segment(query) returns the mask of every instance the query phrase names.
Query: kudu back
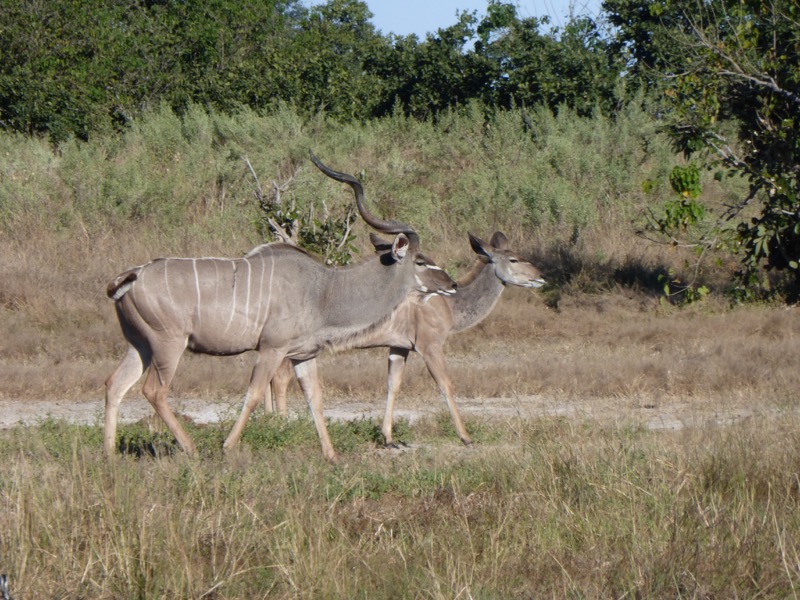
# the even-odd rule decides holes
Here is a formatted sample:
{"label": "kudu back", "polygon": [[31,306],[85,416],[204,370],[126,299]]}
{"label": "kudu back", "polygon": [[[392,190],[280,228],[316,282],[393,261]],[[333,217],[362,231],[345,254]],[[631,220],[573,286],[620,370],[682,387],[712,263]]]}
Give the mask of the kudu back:
{"label": "kudu back", "polygon": [[418,235],[407,224],[379,219],[366,209],[362,185],[355,177],[329,169],[311,154],[312,161],[325,174],[352,187],[359,212],[368,225],[385,234],[393,234],[390,251],[355,266],[329,269],[297,247],[281,242],[256,247],[242,258],[163,258],[126,270],[109,283],[107,293],[114,301],[120,325],[129,346],[125,357],[106,382],[104,448],[107,454],[114,454],[119,406],[125,393],[147,371],[142,391],[185,451],[192,454],[196,448],[167,404],[167,392],[184,350],[211,355],[234,355],[255,349],[257,356],[242,410],[225,443],[226,449],[236,445],[249,415],[262,398],[277,368],[285,358],[290,360],[306,395],[326,459],[335,457],[322,414],[322,397],[314,359],[326,346],[336,349],[357,346],[360,339],[387,320],[410,293],[451,295],[457,286],[446,273],[420,252]]}

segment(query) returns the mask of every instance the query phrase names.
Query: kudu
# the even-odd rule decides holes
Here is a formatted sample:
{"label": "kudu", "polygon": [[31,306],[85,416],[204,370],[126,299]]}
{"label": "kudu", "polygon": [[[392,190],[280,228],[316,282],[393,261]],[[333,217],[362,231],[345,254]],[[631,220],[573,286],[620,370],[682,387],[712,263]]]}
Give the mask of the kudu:
{"label": "kudu", "polygon": [[224,444],[226,449],[236,445],[251,411],[259,403],[282,360],[289,359],[307,398],[325,458],[336,458],[322,414],[322,394],[313,359],[326,347],[337,349],[361,345],[361,340],[389,320],[410,293],[450,295],[457,287],[448,275],[420,252],[418,236],[408,224],[378,219],[367,210],[362,185],[355,177],[329,169],[311,154],[312,161],[324,174],[353,188],[357,207],[364,221],[379,232],[395,235],[388,251],[356,266],[329,269],[290,243],[276,243],[257,246],[242,258],[163,258],[126,270],[109,283],[106,293],[113,298],[122,331],[129,345],[125,358],[106,382],[104,445],[106,454],[114,454],[119,405],[124,395],[147,369],[143,392],[187,454],[196,448],[167,404],[167,393],[184,349],[210,355],[236,355],[252,349],[258,352],[241,412]]}
{"label": "kudu", "polygon": [[[389,346],[387,405],[381,431],[388,446],[393,444],[392,429],[394,405],[402,380],[403,373],[410,349],[420,354],[443,395],[460,439],[468,446],[471,442],[453,398],[453,384],[447,372],[443,350],[446,339],[450,333],[462,331],[479,323],[492,311],[507,284],[527,288],[540,288],[545,282],[539,269],[510,250],[506,236],[496,231],[489,244],[470,234],[469,239],[473,250],[479,257],[471,271],[458,284],[458,293],[451,297],[423,297],[413,294],[406,299],[390,320],[360,340],[358,348]],[[286,415],[287,389],[292,377],[291,364],[287,361],[282,364],[272,381],[275,409]],[[372,236],[374,246],[379,253],[388,251],[389,243]],[[270,413],[274,408],[269,388],[266,388],[265,407]]]}

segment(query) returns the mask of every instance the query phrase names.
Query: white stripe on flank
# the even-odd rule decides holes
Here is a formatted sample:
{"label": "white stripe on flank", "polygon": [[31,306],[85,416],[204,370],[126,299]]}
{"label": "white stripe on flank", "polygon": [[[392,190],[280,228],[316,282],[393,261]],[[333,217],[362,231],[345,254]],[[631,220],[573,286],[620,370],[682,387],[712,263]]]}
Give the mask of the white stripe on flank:
{"label": "white stripe on flank", "polygon": [[167,272],[167,266],[169,262],[169,259],[165,259],[164,264],[164,273],[165,285],[169,298],[170,304],[174,304],[174,300],[172,295],[171,290],[170,284]]}
{"label": "white stripe on flank", "polygon": [[247,281],[246,304],[244,314],[243,333],[246,331],[247,325],[250,318],[249,307],[250,303],[251,283],[251,266],[249,260],[246,258],[243,259],[246,265],[248,270],[247,277]]}
{"label": "white stripe on flank", "polygon": [[[258,338],[260,324],[262,321],[261,308],[264,303],[263,297],[264,293],[263,287],[265,276],[265,262],[262,256],[261,263],[261,273],[259,285],[258,305],[258,309],[255,322],[256,330],[256,338]],[[267,317],[265,313],[264,318]]]}
{"label": "white stripe on flank", "polygon": [[236,303],[237,299],[236,286],[236,261],[232,260],[230,261],[233,271],[233,284],[231,288],[232,290],[232,300],[231,313],[230,313],[228,322],[226,325],[225,332],[226,334],[231,324],[236,311]]}
{"label": "white stripe on flank", "polygon": [[197,322],[199,326],[201,319],[201,299],[199,277],[196,263],[198,259],[192,259],[192,263],[195,279],[195,283],[197,299],[197,316],[198,320]]}
{"label": "white stripe on flank", "polygon": [[266,321],[269,317],[269,313],[271,302],[271,296],[272,286],[274,271],[275,262],[274,261],[274,255],[270,254],[270,262],[271,264],[269,282],[268,286],[265,312],[264,320]]}

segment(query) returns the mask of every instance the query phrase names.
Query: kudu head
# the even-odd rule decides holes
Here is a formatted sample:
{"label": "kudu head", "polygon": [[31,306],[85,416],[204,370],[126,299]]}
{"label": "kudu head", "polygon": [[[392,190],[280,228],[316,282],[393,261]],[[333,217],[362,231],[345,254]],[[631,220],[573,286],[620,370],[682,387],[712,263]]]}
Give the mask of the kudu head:
{"label": "kudu head", "polygon": [[414,290],[424,294],[438,294],[447,296],[455,293],[457,285],[448,274],[420,251],[419,235],[408,225],[398,221],[389,221],[378,218],[367,209],[363,188],[360,181],[351,175],[335,171],[324,165],[310,150],[310,157],[315,166],[330,178],[347,184],[353,189],[359,214],[369,226],[381,233],[395,235],[391,242],[381,240],[382,250],[378,251],[382,263],[388,266],[394,264],[408,264],[409,268],[413,269],[415,285]]}
{"label": "kudu head", "polygon": [[545,281],[540,271],[528,261],[523,259],[509,249],[507,237],[500,231],[494,233],[489,244],[476,236],[468,234],[472,250],[494,267],[496,276],[506,285],[511,285],[529,288],[538,288],[544,285]]}

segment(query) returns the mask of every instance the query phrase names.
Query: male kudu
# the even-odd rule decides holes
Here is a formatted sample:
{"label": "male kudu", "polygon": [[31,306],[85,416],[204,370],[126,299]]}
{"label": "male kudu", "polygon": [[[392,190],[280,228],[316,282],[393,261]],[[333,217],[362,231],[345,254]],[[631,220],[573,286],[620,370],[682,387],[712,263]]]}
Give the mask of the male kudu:
{"label": "male kudu", "polygon": [[[446,368],[443,349],[446,339],[450,333],[462,331],[479,323],[492,311],[506,285],[530,288],[540,288],[545,282],[538,268],[510,250],[506,236],[497,231],[488,244],[476,236],[469,235],[470,244],[479,257],[473,268],[458,284],[458,293],[450,297],[421,297],[412,293],[394,313],[392,318],[361,339],[357,348],[389,347],[387,404],[382,429],[386,445],[393,445],[392,430],[394,404],[402,381],[403,372],[410,350],[418,352],[422,357],[431,375],[439,386],[450,411],[455,428],[461,440],[467,445],[471,443],[453,398],[453,385]],[[285,360],[272,379],[275,409],[286,415],[287,388],[292,378],[291,364]],[[379,253],[389,251],[389,244],[372,235],[374,245]],[[273,406],[269,388],[266,388],[265,407],[271,413]]]}
{"label": "male kudu", "polygon": [[378,219],[367,210],[362,186],[355,177],[329,169],[311,154],[312,161],[324,174],[353,188],[358,209],[366,223],[384,234],[396,234],[388,251],[354,267],[327,268],[298,248],[284,243],[265,244],[252,250],[243,258],[163,258],[126,270],[108,284],[107,293],[114,301],[121,328],[129,346],[126,356],[106,382],[104,447],[107,454],[114,454],[119,406],[124,395],[148,368],[142,391],[187,454],[196,448],[167,404],[167,392],[184,350],[213,355],[234,355],[255,349],[257,356],[242,410],[223,446],[235,447],[251,412],[262,398],[278,367],[285,358],[290,360],[309,404],[326,459],[336,458],[322,414],[322,392],[317,378],[315,358],[326,346],[336,349],[360,346],[361,340],[388,321],[410,293],[449,295],[455,291],[455,283],[419,250],[419,237],[408,224]]}

